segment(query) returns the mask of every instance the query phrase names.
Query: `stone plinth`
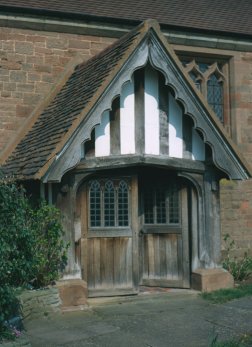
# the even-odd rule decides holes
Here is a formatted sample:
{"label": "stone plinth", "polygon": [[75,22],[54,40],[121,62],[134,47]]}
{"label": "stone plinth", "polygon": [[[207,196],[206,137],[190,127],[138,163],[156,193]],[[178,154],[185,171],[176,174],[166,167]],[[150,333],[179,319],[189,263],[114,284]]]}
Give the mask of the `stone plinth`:
{"label": "stone plinth", "polygon": [[63,311],[67,309],[67,308],[71,308],[73,309],[78,307],[80,308],[84,306],[87,306],[87,286],[86,282],[80,279],[73,279],[71,280],[64,280],[57,282],[57,286],[59,290],[59,293],[62,304],[62,307],[61,305]]}
{"label": "stone plinth", "polygon": [[227,288],[233,288],[234,286],[234,280],[232,275],[228,272],[222,268],[216,268],[214,269],[199,269],[195,270],[192,274],[192,288],[196,290],[209,292],[220,289]]}

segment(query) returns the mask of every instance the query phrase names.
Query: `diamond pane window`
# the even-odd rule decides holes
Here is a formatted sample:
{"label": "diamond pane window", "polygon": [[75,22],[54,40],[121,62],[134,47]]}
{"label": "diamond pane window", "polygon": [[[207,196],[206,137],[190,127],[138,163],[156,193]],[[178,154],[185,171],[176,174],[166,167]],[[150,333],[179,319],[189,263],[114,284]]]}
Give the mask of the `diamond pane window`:
{"label": "diamond pane window", "polygon": [[104,225],[105,227],[110,226],[115,226],[115,191],[114,187],[113,182],[109,181],[107,181],[105,185],[104,194]]}
{"label": "diamond pane window", "polygon": [[220,120],[223,121],[223,89],[222,82],[218,80],[217,76],[214,74],[210,76],[210,77],[207,84],[207,96],[208,102]]}
{"label": "diamond pane window", "polygon": [[118,225],[121,226],[128,226],[129,224],[128,215],[129,215],[128,196],[128,186],[126,182],[125,181],[121,181],[118,188]]}
{"label": "diamond pane window", "polygon": [[148,186],[145,187],[144,196],[144,220],[145,224],[180,224],[180,216],[179,193],[179,188],[177,184],[170,184],[164,183],[164,185],[155,186],[148,190]]}
{"label": "diamond pane window", "polygon": [[160,224],[165,224],[166,222],[166,195],[164,190],[160,188],[156,190],[156,211],[157,217],[156,215],[157,223]]}
{"label": "diamond pane window", "polygon": [[90,202],[90,223],[91,227],[97,227],[101,226],[101,196],[100,183],[96,180],[94,181],[92,181],[90,188],[90,198],[89,196]]}
{"label": "diamond pane window", "polygon": [[188,58],[182,57],[182,61],[185,69],[191,78],[195,85],[198,90],[200,90],[219,119],[222,123],[227,122],[228,116],[228,110],[224,110],[224,104],[228,106],[228,102],[229,96],[226,89],[225,94],[223,89],[227,87],[228,74],[228,66],[227,62],[220,60],[216,61],[211,58],[204,57],[198,58]]}
{"label": "diamond pane window", "polygon": [[89,224],[91,228],[108,228],[129,227],[129,188],[128,184],[125,180],[111,179],[101,179],[97,180],[90,181],[89,196]]}
{"label": "diamond pane window", "polygon": [[151,189],[149,189],[145,191],[144,202],[144,212],[145,222],[146,224],[150,224],[154,223],[154,198],[153,193]]}
{"label": "diamond pane window", "polygon": [[169,199],[169,223],[174,224],[178,224],[179,222],[179,201],[178,188],[176,184],[174,184],[169,187],[169,193],[168,191]]}

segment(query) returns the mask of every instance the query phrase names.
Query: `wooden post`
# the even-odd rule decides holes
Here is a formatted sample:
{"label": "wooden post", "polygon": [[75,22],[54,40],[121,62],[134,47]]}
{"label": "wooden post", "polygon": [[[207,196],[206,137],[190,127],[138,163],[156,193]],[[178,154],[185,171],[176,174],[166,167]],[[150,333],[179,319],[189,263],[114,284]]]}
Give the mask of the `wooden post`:
{"label": "wooden post", "polygon": [[45,200],[45,185],[41,180],[40,185],[40,198],[43,200]]}
{"label": "wooden post", "polygon": [[139,234],[138,211],[138,177],[133,175],[132,180],[132,206],[131,204],[132,212],[132,244],[132,253],[133,267],[132,269],[133,285],[136,290],[138,289],[139,279],[139,248],[138,244]]}

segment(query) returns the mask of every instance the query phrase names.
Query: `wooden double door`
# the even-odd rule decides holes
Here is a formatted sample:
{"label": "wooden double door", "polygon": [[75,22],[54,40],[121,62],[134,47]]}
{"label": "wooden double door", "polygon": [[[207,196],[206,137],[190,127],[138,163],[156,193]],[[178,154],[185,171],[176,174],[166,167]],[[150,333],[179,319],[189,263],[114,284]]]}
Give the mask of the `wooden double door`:
{"label": "wooden double door", "polygon": [[87,182],[83,191],[84,203],[82,207],[82,247],[81,252],[83,272],[83,277],[87,281],[89,296],[111,296],[138,293],[139,285],[169,287],[179,287],[186,288],[190,286],[189,279],[188,215],[187,187],[171,180],[163,179],[149,180],[137,175],[132,175],[125,177],[96,177]]}

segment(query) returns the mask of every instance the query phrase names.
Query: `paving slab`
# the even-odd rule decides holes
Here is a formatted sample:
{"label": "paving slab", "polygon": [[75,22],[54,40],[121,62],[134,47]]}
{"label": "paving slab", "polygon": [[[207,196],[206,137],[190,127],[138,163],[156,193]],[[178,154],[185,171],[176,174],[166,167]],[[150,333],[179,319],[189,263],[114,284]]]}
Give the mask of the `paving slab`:
{"label": "paving slab", "polygon": [[94,299],[90,300],[90,309],[85,311],[71,312],[64,312],[64,314],[51,315],[48,317],[27,322],[25,324],[32,346],[37,347],[57,347],[61,346],[70,347],[80,347],[84,346],[101,347],[185,347],[207,347],[217,333],[219,340],[226,340],[246,334],[252,334],[252,298],[246,298],[235,300],[226,304],[212,304],[202,299],[197,292],[190,291],[149,293],[130,297]]}

